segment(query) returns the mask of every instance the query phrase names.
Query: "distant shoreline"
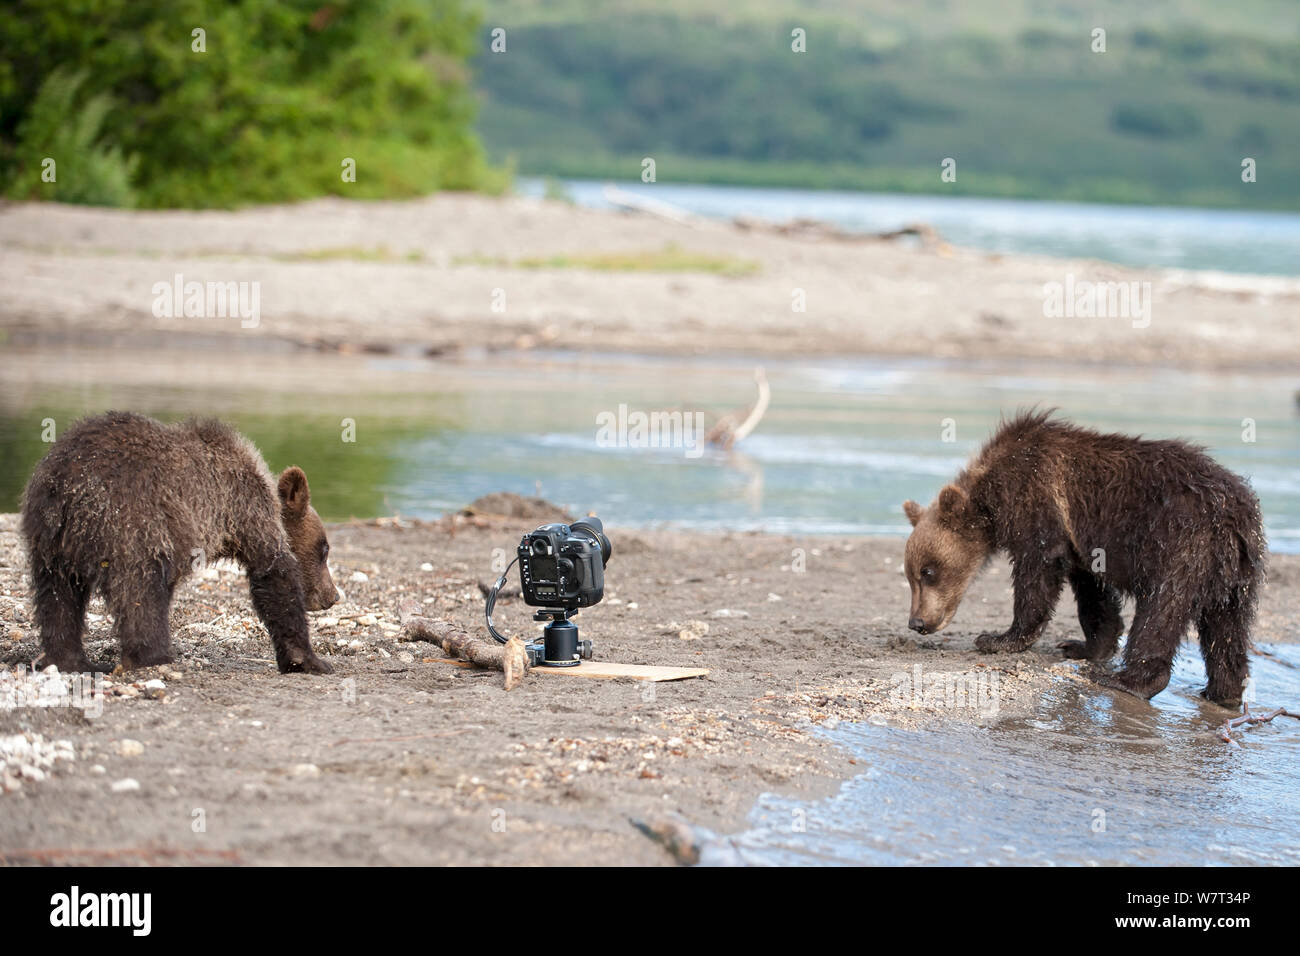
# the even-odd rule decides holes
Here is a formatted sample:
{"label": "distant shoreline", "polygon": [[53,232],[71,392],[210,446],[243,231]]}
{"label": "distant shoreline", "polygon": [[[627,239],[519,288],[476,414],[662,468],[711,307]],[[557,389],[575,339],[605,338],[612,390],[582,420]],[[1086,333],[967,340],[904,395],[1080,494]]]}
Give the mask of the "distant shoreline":
{"label": "distant shoreline", "polygon": [[[0,207],[0,332],[8,340],[153,333],[182,340],[285,342],[327,351],[445,354],[469,348],[547,348],[668,355],[902,356],[1045,360],[1204,369],[1252,369],[1300,367],[1300,279],[1160,269],[1132,269],[1092,260],[977,252],[938,241],[917,247],[893,241],[776,234],[707,219],[687,225],[647,215],[580,208],[560,201],[443,193],[420,200],[365,202],[330,199],[233,211],[126,211],[23,202]],[[155,288],[179,277],[201,284],[258,283],[260,315],[252,328],[236,314],[155,316]],[[1047,317],[1045,288],[1085,288],[1129,292],[1149,315]]]}
{"label": "distant shoreline", "polygon": [[[526,197],[567,198],[585,208],[610,210],[611,205],[603,194],[607,188],[673,206],[716,222],[763,221],[776,228],[795,222],[828,230],[842,229],[848,238],[864,239],[875,233],[921,225],[952,245],[991,254],[1045,255],[1056,258],[1091,258],[1139,269],[1173,269],[1286,279],[1300,277],[1300,211],[1221,205],[1138,203],[1053,197],[1000,196],[933,190],[902,191],[678,181],[645,184],[596,179],[528,176],[516,179],[515,192]],[[1113,236],[1109,255],[1096,252],[1103,235]],[[1178,253],[1190,254],[1194,261],[1174,260]],[[1053,231],[1064,222],[1070,229]],[[1269,252],[1261,259],[1261,246]]]}

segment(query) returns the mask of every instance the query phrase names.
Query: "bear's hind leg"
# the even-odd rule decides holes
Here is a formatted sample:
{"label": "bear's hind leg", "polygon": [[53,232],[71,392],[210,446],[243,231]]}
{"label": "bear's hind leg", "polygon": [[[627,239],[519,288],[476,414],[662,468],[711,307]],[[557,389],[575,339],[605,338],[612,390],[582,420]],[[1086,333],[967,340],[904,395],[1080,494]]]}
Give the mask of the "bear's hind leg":
{"label": "bear's hind leg", "polygon": [[121,650],[121,665],[124,670],[169,663],[174,660],[170,648],[169,613],[173,590],[167,579],[165,568],[159,565],[151,568],[144,581],[138,582],[135,588],[120,586],[110,598],[110,607],[114,615],[114,632]]}
{"label": "bear's hind leg", "polygon": [[1080,625],[1086,641],[1067,641],[1058,645],[1067,659],[1107,660],[1114,656],[1123,627],[1121,612],[1123,598],[1118,590],[1106,584],[1087,571],[1077,569],[1071,572],[1069,579],[1076,598]]}
{"label": "bear's hind leg", "polygon": [[1236,708],[1241,702],[1243,689],[1249,673],[1248,655],[1253,605],[1239,587],[1226,602],[1203,608],[1197,620],[1198,635],[1208,680],[1202,696],[1225,707]]}
{"label": "bear's hind leg", "polygon": [[85,653],[82,641],[85,614],[90,592],[88,584],[75,575],[48,567],[34,566],[32,570],[35,598],[35,618],[39,631],[42,649],[41,666],[55,665],[63,673],[87,673],[93,669]]}
{"label": "bear's hind leg", "polygon": [[1186,599],[1177,594],[1144,597],[1139,599],[1123,658],[1124,668],[1113,674],[1097,676],[1100,683],[1149,700],[1168,685],[1174,657],[1191,621],[1191,610]]}

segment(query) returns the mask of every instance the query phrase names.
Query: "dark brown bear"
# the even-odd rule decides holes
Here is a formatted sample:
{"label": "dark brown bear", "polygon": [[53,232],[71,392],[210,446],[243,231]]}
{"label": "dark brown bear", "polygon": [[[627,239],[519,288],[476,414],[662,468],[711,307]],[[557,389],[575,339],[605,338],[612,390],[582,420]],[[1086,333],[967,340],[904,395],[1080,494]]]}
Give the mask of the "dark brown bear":
{"label": "dark brown bear", "polygon": [[1166,687],[1175,654],[1191,623],[1196,625],[1208,677],[1204,696],[1225,706],[1238,705],[1248,673],[1249,638],[1267,553],[1257,499],[1245,482],[1213,461],[1199,448],[1177,440],[1148,440],[1090,431],[1034,411],[1004,423],[963,472],[924,510],[911,500],[902,506],[914,529],[906,545],[905,570],[912,592],[909,626],[922,634],[938,631],[950,622],[971,580],[995,551],[1007,551],[1013,564],[1014,614],[1007,632],[981,634],[975,644],[983,652],[1021,652],[1033,644],[1050,619],[1066,579],[1075,593],[1084,640],[1060,644],[1066,657],[1102,661],[1113,657],[1124,625],[1120,612],[1125,595],[1135,598],[1135,612],[1120,671],[1098,680],[1148,699]]}
{"label": "dark brown bear", "polygon": [[127,669],[170,662],[169,608],[176,584],[203,562],[232,557],[247,570],[253,607],[271,635],[280,672],[329,673],[332,669],[311,650],[306,611],[327,608],[339,599],[326,563],[328,545],[321,520],[312,506],[306,477],[299,467],[287,468],[276,482],[255,446],[220,421],[201,420],[169,425],[132,413],[112,412],[75,423],[37,466],[24,492],[21,525],[29,552],[43,655],[40,663],[71,672],[91,671],[82,643],[84,615],[90,595],[99,588],[113,617],[113,631],[121,649],[121,665]]}

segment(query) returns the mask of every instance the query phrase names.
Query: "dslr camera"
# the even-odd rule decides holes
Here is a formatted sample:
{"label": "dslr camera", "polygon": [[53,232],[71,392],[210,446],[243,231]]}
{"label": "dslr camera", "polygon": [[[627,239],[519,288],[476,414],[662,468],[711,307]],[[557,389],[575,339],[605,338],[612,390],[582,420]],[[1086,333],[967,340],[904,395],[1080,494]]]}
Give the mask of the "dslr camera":
{"label": "dslr camera", "polygon": [[[567,525],[560,523],[546,524],[523,536],[517,550],[516,560],[520,566],[521,591],[526,604],[540,609],[533,615],[536,621],[551,620],[544,630],[543,640],[524,645],[531,666],[571,667],[592,656],[592,641],[579,639],[578,627],[570,619],[580,608],[593,606],[603,599],[604,570],[613,549],[599,518],[588,517]],[[507,579],[509,567],[488,592],[485,608],[487,628],[494,639],[505,644],[508,639],[495,629],[492,618],[497,595]]]}
{"label": "dslr camera", "polygon": [[570,525],[556,523],[544,525],[524,536],[517,549],[522,591],[525,602],[532,606],[573,610],[594,605],[603,598],[604,568],[612,552],[612,547],[599,519],[594,517],[577,521]]}

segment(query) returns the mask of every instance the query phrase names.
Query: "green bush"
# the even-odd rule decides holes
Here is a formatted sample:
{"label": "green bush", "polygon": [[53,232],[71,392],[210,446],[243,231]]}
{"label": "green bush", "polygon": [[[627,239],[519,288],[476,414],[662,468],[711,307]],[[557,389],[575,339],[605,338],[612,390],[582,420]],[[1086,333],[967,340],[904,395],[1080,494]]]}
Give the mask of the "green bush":
{"label": "green bush", "polygon": [[[11,0],[0,9],[0,166],[8,183],[28,183],[34,139],[59,127],[52,114],[34,117],[48,79],[71,68],[87,78],[73,99],[60,101],[74,127],[99,118],[104,172],[115,156],[142,206],[225,207],[251,202],[286,201],[327,194],[366,198],[412,196],[443,188],[502,188],[505,177],[488,166],[472,129],[473,109],[466,64],[475,43],[476,20],[455,0],[353,0],[347,4],[305,0],[237,0],[216,5],[195,0]],[[343,180],[344,160],[355,161],[355,183]],[[56,84],[49,97],[69,95]]]}
{"label": "green bush", "polygon": [[136,203],[130,180],[138,164],[135,157],[124,157],[120,147],[101,145],[103,123],[112,106],[111,98],[103,94],[90,96],[78,107],[77,95],[86,75],[57,70],[47,77],[18,128],[14,165],[15,174],[8,180],[6,194],[18,199],[41,198],[73,203],[129,207]]}

